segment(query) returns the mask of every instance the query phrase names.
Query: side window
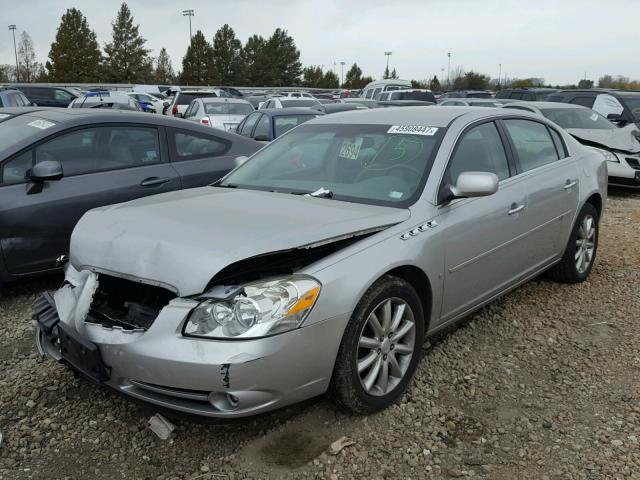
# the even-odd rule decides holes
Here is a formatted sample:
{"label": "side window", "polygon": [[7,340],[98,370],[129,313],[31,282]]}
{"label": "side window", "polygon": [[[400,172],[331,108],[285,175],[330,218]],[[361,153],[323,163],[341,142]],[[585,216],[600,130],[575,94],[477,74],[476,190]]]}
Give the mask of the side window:
{"label": "side window", "polygon": [[33,166],[33,151],[29,150],[3,163],[0,170],[0,185],[9,185],[23,183],[27,180],[25,178],[26,172]]}
{"label": "side window", "polygon": [[54,92],[54,99],[56,100],[70,102],[73,98],[73,97],[70,93],[63,90],[55,89]]}
{"label": "side window", "polygon": [[271,130],[270,119],[269,115],[263,115],[260,119],[256,127],[254,134],[254,138],[258,136],[264,136],[271,139]]}
{"label": "side window", "polygon": [[373,97],[373,90],[371,89],[369,89],[366,91],[365,98],[370,99]]}
{"label": "side window", "polygon": [[261,114],[259,113],[253,113],[247,117],[239,134],[249,137],[251,136],[252,130],[257,121]]}
{"label": "side window", "polygon": [[194,115],[195,114],[194,109],[194,105],[195,107],[196,103],[192,103],[187,109],[184,114],[184,118],[188,118]]}
{"label": "side window", "polygon": [[526,120],[518,120],[512,119],[504,121],[505,126],[511,138],[521,166],[524,171],[528,171],[553,162],[559,158],[553,141],[546,126],[537,122]]}
{"label": "side window", "polygon": [[123,127],[101,127],[79,130],[61,135],[35,148],[35,163],[47,160],[54,160],[60,162],[65,176],[70,176],[95,172],[142,166],[160,162],[160,152],[158,134],[156,128],[121,126]]}
{"label": "side window", "polygon": [[521,99],[523,98],[523,94],[520,92],[512,92],[509,98],[514,99]]}
{"label": "side window", "polygon": [[181,161],[220,156],[227,152],[231,146],[229,141],[224,140],[220,138],[191,132],[182,130],[174,130],[171,135],[172,141],[172,147],[174,151],[174,160]]}
{"label": "side window", "polygon": [[373,95],[374,97],[379,94],[382,90],[382,88],[376,88],[373,93]]}
{"label": "side window", "polygon": [[22,106],[22,102],[18,94],[14,93],[9,93],[7,94],[8,106],[11,107],[15,107]]}
{"label": "side window", "polygon": [[560,158],[566,158],[568,155],[563,141],[560,135],[557,131],[552,128],[549,128],[549,132],[551,133],[552,139],[556,147],[557,152]]}
{"label": "side window", "polygon": [[585,106],[589,108],[593,106],[595,99],[595,97],[589,96],[577,96],[572,99],[571,99],[569,103],[574,104]]}
{"label": "side window", "polygon": [[446,179],[450,184],[455,185],[460,174],[464,172],[475,171],[495,173],[501,181],[510,175],[506,153],[496,126],[492,121],[474,127],[467,131],[459,141],[449,164]]}

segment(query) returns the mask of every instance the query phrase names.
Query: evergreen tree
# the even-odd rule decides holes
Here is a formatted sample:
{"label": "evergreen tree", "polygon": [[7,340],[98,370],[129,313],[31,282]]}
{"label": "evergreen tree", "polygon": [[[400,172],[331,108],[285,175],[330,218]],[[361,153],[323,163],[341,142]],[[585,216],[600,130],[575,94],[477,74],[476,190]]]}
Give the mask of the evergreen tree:
{"label": "evergreen tree", "polygon": [[33,82],[42,75],[43,66],[35,60],[36,59],[32,39],[28,33],[23,31],[17,49],[19,72],[19,77],[21,82]]}
{"label": "evergreen tree", "polygon": [[360,88],[360,86],[356,86],[361,81],[362,71],[358,66],[357,63],[354,63],[347,72],[345,78],[343,87],[351,89]]}
{"label": "evergreen tree", "polygon": [[397,79],[399,78],[395,68],[394,68],[391,73],[390,78],[393,79]]}
{"label": "evergreen tree", "polygon": [[211,45],[208,43],[202,31],[198,30],[193,37],[185,55],[182,61],[182,67],[181,81],[188,85],[208,85],[215,82],[215,75],[213,61],[213,54]]}
{"label": "evergreen tree", "polygon": [[217,76],[217,81],[223,85],[240,85],[244,83],[243,72],[242,49],[242,44],[236,37],[233,29],[229,25],[225,24],[216,33],[213,40],[213,60]]}
{"label": "evergreen tree", "polygon": [[433,79],[431,81],[429,86],[432,91],[440,91],[442,88],[439,80],[437,76],[434,75]]}
{"label": "evergreen tree", "polygon": [[273,34],[266,43],[266,48],[268,64],[271,73],[270,86],[291,86],[299,83],[299,78],[302,72],[302,63],[299,61],[300,53],[296,47],[294,39],[288,35],[286,30],[277,28]]}
{"label": "evergreen tree", "polygon": [[112,23],[112,41],[104,46],[106,57],[105,61],[106,73],[113,82],[142,83],[148,81],[151,77],[153,64],[147,53],[151,51],[144,48],[146,41],[139,33],[139,25],[134,25],[130,9],[126,3],[122,3],[116,18]]}
{"label": "evergreen tree", "polygon": [[171,61],[167,52],[166,48],[163,47],[160,52],[156,60],[156,64],[154,74],[154,81],[159,84],[170,84],[174,82],[175,75],[173,69]]}
{"label": "evergreen tree", "polygon": [[306,87],[317,88],[324,88],[324,81],[325,77],[322,70],[320,66],[311,66],[303,69],[303,76],[302,85]]}
{"label": "evergreen tree", "polygon": [[271,83],[267,74],[269,67],[266,49],[266,41],[262,36],[254,35],[247,40],[242,52],[242,57],[245,68],[245,79],[247,84],[253,86],[266,86]]}
{"label": "evergreen tree", "polygon": [[322,82],[322,88],[339,88],[339,79],[337,75],[332,70],[328,70],[324,75]]}
{"label": "evergreen tree", "polygon": [[388,66],[386,66],[383,75],[383,79],[389,79],[390,77],[389,69]]}
{"label": "evergreen tree", "polygon": [[52,44],[49,55],[49,60],[46,64],[50,80],[56,82],[91,82],[100,81],[101,65],[102,56],[97,42],[95,33],[89,27],[86,17],[77,9],[71,7],[63,15],[57,31],[55,40]]}

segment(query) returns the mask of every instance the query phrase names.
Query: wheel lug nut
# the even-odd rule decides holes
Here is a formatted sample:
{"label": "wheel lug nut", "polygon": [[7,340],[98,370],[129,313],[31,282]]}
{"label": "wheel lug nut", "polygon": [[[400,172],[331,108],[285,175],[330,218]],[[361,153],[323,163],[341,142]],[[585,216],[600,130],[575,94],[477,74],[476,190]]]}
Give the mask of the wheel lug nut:
{"label": "wheel lug nut", "polygon": [[392,345],[391,343],[390,348],[392,351],[395,347],[395,345],[393,344]]}
{"label": "wheel lug nut", "polygon": [[383,356],[383,360],[386,360],[387,359],[387,355],[386,354]]}

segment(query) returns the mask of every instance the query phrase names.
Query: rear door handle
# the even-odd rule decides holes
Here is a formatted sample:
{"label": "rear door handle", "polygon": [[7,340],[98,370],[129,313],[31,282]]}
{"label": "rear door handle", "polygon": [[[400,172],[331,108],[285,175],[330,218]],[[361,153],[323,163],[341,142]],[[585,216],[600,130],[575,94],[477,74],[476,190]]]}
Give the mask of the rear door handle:
{"label": "rear door handle", "polygon": [[567,180],[563,188],[566,190],[569,190],[573,188],[577,183],[576,181]]}
{"label": "rear door handle", "polygon": [[510,210],[508,211],[508,215],[513,215],[522,211],[525,209],[525,205],[524,204],[520,205],[518,205],[515,203],[514,202],[511,206]]}
{"label": "rear door handle", "polygon": [[160,185],[168,182],[172,179],[165,177],[150,177],[141,181],[140,185],[144,187],[147,187]]}

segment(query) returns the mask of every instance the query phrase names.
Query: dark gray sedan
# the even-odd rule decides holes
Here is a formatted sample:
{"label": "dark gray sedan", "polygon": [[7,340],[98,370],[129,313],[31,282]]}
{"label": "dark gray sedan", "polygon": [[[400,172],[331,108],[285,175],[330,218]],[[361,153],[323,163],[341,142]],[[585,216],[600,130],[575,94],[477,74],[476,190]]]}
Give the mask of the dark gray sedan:
{"label": "dark gray sedan", "polygon": [[34,107],[26,108],[0,109],[0,283],[30,275],[55,270],[66,261],[72,229],[85,212],[95,207],[118,203],[149,195],[210,184],[226,174],[240,162],[238,157],[251,155],[263,145],[241,136],[170,117],[132,112],[85,109],[51,109]]}

